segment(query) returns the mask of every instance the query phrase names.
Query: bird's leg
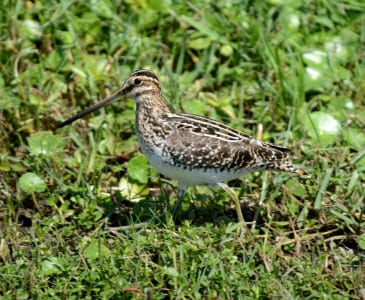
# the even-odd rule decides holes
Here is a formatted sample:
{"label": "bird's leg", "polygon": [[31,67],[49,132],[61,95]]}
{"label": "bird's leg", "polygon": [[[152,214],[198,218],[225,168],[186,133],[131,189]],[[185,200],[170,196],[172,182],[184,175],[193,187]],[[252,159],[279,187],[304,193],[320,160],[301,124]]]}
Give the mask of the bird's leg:
{"label": "bird's leg", "polygon": [[176,202],[173,207],[172,211],[173,215],[180,207],[185,194],[187,190],[187,187],[183,185],[179,184],[178,189],[178,198]]}
{"label": "bird's leg", "polygon": [[218,183],[218,184],[223,190],[227,192],[234,201],[237,214],[239,222],[240,222],[241,228],[243,234],[245,233],[250,234],[250,232],[246,223],[243,217],[243,216],[240,204],[239,199],[236,193],[225,183]]}

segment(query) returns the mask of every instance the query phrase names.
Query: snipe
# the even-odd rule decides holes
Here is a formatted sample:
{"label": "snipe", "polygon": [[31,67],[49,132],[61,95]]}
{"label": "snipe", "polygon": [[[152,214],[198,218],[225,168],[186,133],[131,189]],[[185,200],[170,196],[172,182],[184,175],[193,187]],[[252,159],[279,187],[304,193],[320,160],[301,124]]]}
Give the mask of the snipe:
{"label": "snipe", "polygon": [[77,114],[59,125],[59,127],[63,127],[96,110],[121,98],[128,97],[133,98],[136,102],[136,131],[142,151],[156,170],[168,177],[178,181],[178,199],[175,208],[179,206],[188,187],[196,185],[219,185],[231,195],[235,202],[237,213],[240,221],[244,222],[238,198],[232,190],[227,186],[226,182],[237,178],[247,173],[260,170],[281,171],[295,173],[305,177],[310,177],[305,171],[294,166],[290,159],[290,150],[286,148],[258,140],[250,136],[211,119],[195,115],[174,112],[167,104],[162,94],[160,82],[156,74],[148,70],[138,70],[131,73],[119,91],[95,105]]}

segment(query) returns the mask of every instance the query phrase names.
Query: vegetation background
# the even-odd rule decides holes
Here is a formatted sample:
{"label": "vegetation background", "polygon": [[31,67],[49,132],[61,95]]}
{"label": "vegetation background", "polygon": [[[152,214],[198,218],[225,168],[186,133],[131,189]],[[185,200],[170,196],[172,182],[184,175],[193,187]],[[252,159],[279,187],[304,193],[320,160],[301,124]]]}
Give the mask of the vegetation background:
{"label": "vegetation background", "polygon": [[[364,205],[365,183],[365,2],[360,0],[279,0],[173,1],[169,0],[15,1],[3,0],[0,10],[0,298],[5,299],[142,299],[365,299],[365,224]],[[241,199],[246,221],[250,222],[254,239],[241,236],[232,202],[222,190],[203,187],[191,189],[178,216],[174,220],[168,211],[176,198],[175,182],[159,177],[139,151],[134,129],[134,102],[128,98],[61,130],[55,128],[58,123],[117,90],[132,70],[150,68],[160,76],[166,98],[176,110],[207,116],[254,135],[262,123],[264,140],[293,148],[296,163],[312,174],[312,178],[304,180],[287,174],[269,173],[254,173],[230,183]],[[129,230],[111,231],[108,227],[130,225]],[[142,221],[150,222],[144,229],[133,225]]]}

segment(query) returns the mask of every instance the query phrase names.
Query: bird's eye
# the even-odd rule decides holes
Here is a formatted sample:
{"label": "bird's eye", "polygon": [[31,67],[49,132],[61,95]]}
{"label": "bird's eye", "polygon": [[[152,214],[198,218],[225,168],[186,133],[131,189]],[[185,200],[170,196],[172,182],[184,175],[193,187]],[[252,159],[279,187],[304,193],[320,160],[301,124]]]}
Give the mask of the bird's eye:
{"label": "bird's eye", "polygon": [[134,80],[134,84],[138,85],[141,84],[142,80],[140,78],[137,78]]}

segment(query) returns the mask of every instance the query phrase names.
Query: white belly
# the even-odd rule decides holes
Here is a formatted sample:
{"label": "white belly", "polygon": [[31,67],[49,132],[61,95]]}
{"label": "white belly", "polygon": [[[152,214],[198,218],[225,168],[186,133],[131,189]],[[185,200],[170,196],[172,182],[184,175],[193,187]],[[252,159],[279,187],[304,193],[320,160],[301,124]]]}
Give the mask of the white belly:
{"label": "white belly", "polygon": [[160,156],[153,154],[149,153],[147,156],[152,166],[160,173],[170,178],[177,180],[181,184],[185,186],[202,185],[213,185],[235,179],[249,172],[250,171],[245,169],[235,170],[228,170],[226,169],[222,170],[210,168],[194,168],[192,169],[175,166],[167,163],[162,160]]}

